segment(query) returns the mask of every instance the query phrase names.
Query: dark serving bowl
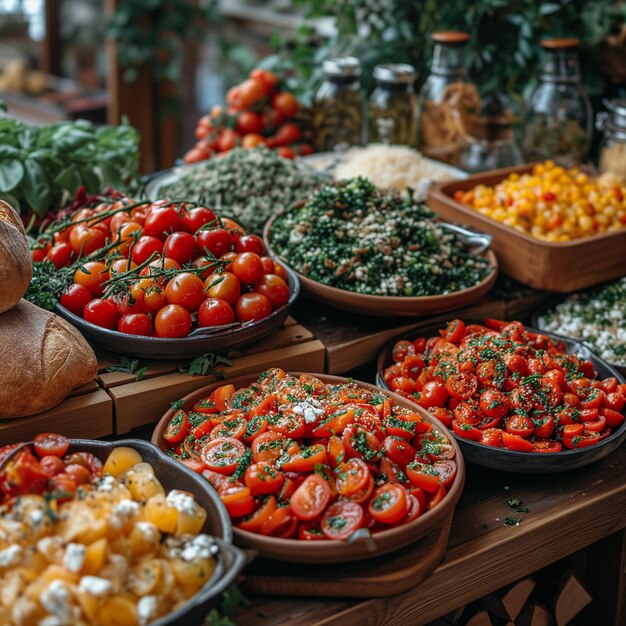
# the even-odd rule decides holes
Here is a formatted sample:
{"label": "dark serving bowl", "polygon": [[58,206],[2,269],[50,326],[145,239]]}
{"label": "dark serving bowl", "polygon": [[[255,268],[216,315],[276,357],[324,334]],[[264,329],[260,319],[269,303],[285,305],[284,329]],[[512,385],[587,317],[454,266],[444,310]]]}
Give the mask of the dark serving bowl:
{"label": "dark serving bowl", "polygon": [[290,296],[287,303],[274,311],[267,317],[259,321],[233,326],[229,325],[225,330],[209,329],[207,333],[173,339],[132,335],[103,328],[86,321],[57,303],[54,311],[73,325],[94,345],[109,351],[138,358],[153,359],[179,359],[192,358],[208,352],[225,352],[261,340],[283,325],[300,292],[300,283],[296,274],[286,266]]}
{"label": "dark serving bowl", "polygon": [[[626,438],[626,419],[611,435],[594,446],[571,450],[564,450],[557,453],[529,453],[488,446],[453,435],[460,446],[467,462],[499,470],[520,473],[557,473],[579,468],[606,457],[619,447]],[[614,376],[621,383],[626,382],[620,372],[590,351],[588,347],[576,340],[549,332],[527,327],[529,331],[539,332],[564,344],[567,352],[578,356],[590,361],[601,378]],[[445,327],[445,324],[425,324],[404,335],[397,337],[387,344],[378,356],[376,384],[385,389],[389,389],[383,378],[384,370],[393,363],[391,355],[393,347],[398,340],[405,339],[411,340],[421,336],[428,337],[438,334],[439,329]],[[468,323],[482,323],[482,321],[469,320]]]}
{"label": "dark serving bowl", "polygon": [[[386,392],[398,405],[420,413],[441,433],[449,439],[456,452],[457,474],[443,502],[432,510],[427,511],[411,522],[373,534],[365,529],[359,529],[347,540],[306,541],[266,536],[234,527],[235,542],[240,546],[258,551],[261,556],[277,560],[298,563],[340,563],[368,559],[400,549],[417,541],[437,529],[443,528],[447,538],[454,508],[460,497],[464,485],[465,471],[462,453],[452,435],[440,421],[420,407],[392,392]],[[202,387],[183,398],[182,409],[188,411],[199,401],[225,382],[218,381],[207,386]],[[168,446],[162,435],[175,412],[170,408],[156,425],[151,441],[163,450]],[[245,387],[257,380],[258,374],[248,374],[227,380],[238,388]],[[445,545],[429,547],[436,553],[429,570],[421,572],[424,576],[430,573],[442,559]],[[347,378],[316,373],[316,377],[328,384],[347,383]],[[380,391],[373,385],[359,381],[352,381],[364,388]],[[297,376],[301,372],[290,372]]]}
{"label": "dark serving bowl", "polygon": [[[138,450],[144,461],[150,464],[166,491],[181,489],[192,494],[197,502],[207,511],[207,517],[202,531],[215,538],[219,549],[217,566],[213,575],[198,592],[177,610],[151,623],[151,626],[186,626],[190,624],[200,624],[217,601],[220,595],[236,578],[246,563],[246,556],[244,552],[232,545],[232,527],[228,514],[217,493],[207,481],[183,465],[168,457],[155,446],[145,441],[133,439],[127,439],[113,442],[105,442],[89,440],[71,440],[70,452],[82,451],[91,453],[104,462],[113,449],[120,446],[125,446]],[[18,451],[32,444],[28,442],[16,447],[0,465],[1,470]]]}

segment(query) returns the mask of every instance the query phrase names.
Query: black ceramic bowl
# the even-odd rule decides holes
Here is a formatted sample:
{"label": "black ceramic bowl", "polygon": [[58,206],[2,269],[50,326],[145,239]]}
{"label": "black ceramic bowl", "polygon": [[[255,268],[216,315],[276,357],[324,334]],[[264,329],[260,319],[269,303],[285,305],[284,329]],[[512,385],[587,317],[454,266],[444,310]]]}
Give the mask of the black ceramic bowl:
{"label": "black ceramic bowl", "polygon": [[54,311],[73,325],[94,345],[112,352],[138,358],[167,360],[192,358],[210,352],[222,353],[261,340],[283,325],[300,292],[300,284],[297,276],[293,271],[285,267],[287,273],[290,296],[287,303],[274,311],[267,317],[255,322],[242,324],[222,330],[217,329],[204,335],[183,337],[178,339],[131,335],[103,328],[86,321],[57,303]]}
{"label": "black ceramic bowl", "polygon": [[[488,446],[466,439],[455,437],[461,448],[465,459],[468,463],[505,471],[520,473],[557,473],[579,468],[604,458],[618,448],[626,438],[626,420],[610,434],[611,435],[594,446],[571,450],[563,450],[557,453],[529,453]],[[539,332],[563,343],[568,353],[574,354],[591,362],[598,373],[599,379],[614,376],[621,383],[626,382],[621,373],[591,352],[587,346],[575,340],[552,333],[527,327],[529,331]],[[401,339],[411,340],[421,336],[426,338],[438,334],[439,329],[445,327],[445,324],[425,324],[402,336],[397,337],[387,344],[379,355],[377,366],[377,385],[385,389],[389,389],[383,378],[384,370],[392,364],[391,352],[396,342]],[[471,320],[466,323],[482,323],[482,321]]]}
{"label": "black ceramic bowl", "polygon": [[[192,494],[197,502],[207,511],[207,517],[202,532],[215,537],[219,548],[218,561],[214,574],[201,590],[177,610],[151,623],[151,626],[188,626],[192,624],[200,624],[217,601],[221,593],[233,582],[246,563],[246,556],[244,552],[232,545],[232,526],[227,512],[218,494],[207,481],[180,463],[175,461],[164,454],[155,446],[145,441],[133,439],[128,439],[112,442],[105,442],[89,440],[71,440],[70,452],[90,452],[104,462],[113,449],[120,446],[125,446],[138,450],[144,461],[150,464],[166,491],[181,489]],[[0,469],[20,450],[31,443],[25,443],[15,449],[0,465]]]}

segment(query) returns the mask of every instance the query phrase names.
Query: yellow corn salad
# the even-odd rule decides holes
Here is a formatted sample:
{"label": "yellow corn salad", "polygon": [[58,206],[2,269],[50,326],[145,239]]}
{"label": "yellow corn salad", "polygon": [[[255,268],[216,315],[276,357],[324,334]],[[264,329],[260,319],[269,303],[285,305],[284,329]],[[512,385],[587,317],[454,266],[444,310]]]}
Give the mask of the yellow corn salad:
{"label": "yellow corn salad", "polygon": [[167,494],[151,468],[132,448],[116,448],[105,463],[103,476],[79,488],[74,498],[62,502],[49,495],[24,495],[0,507],[0,625],[16,626],[143,626],[176,609],[196,593],[215,572],[217,547],[212,537],[200,533],[207,513],[188,493],[174,490]]}
{"label": "yellow corn salad", "polygon": [[495,186],[478,185],[469,191],[456,191],[455,199],[471,207],[481,214],[537,238],[553,242],[561,242],[590,236],[600,233],[620,230],[626,228],[626,184],[591,177],[577,168],[566,169],[549,160],[533,167],[531,173],[521,174],[513,173]]}

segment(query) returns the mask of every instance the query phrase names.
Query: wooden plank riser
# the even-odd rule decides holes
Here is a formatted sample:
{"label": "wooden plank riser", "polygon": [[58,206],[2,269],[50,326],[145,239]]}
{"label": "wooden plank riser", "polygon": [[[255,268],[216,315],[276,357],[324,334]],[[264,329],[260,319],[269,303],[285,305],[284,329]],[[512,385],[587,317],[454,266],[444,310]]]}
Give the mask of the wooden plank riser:
{"label": "wooden plank riser", "polygon": [[[207,385],[216,380],[214,376],[201,377],[193,376],[183,373],[173,373],[154,378],[113,387],[108,390],[114,402],[115,432],[119,434],[128,432],[133,428],[146,425],[158,421],[169,407],[170,403],[203,386]],[[236,360],[232,368],[224,368],[227,378],[249,373],[259,372],[273,366],[296,370],[315,371],[323,371],[325,353],[323,344],[318,341],[310,341],[305,343],[281,348],[267,352],[247,355]]]}
{"label": "wooden plank riser", "polygon": [[103,389],[68,398],[58,406],[33,416],[0,421],[0,445],[29,440],[39,433],[53,431],[72,438],[80,438],[95,439],[113,434],[113,401]]}

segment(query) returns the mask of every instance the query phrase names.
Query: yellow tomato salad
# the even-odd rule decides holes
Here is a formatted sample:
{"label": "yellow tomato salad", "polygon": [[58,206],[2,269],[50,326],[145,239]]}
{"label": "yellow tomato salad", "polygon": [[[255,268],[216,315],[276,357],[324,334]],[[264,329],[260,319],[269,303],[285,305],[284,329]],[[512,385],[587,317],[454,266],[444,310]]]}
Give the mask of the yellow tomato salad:
{"label": "yellow tomato salad", "polygon": [[[213,538],[201,532],[207,513],[187,492],[173,490],[167,493],[149,464],[133,448],[119,447],[112,451],[103,466],[94,456],[87,453],[67,454],[67,439],[58,435],[45,434],[55,445],[42,448],[35,440],[35,450],[22,449],[9,461],[0,474],[0,624],[8,626],[143,626],[179,608],[211,578],[216,568],[217,546]],[[76,464],[86,471],[72,469]]]}
{"label": "yellow tomato salad", "polygon": [[513,173],[494,186],[478,185],[468,191],[458,190],[455,195],[456,200],[470,206],[479,213],[539,239],[553,242],[566,241],[591,236],[599,233],[619,231],[626,226],[626,185],[619,183],[606,184],[600,179],[591,177],[577,168],[566,169],[549,160],[535,165],[531,172],[523,174]]}

